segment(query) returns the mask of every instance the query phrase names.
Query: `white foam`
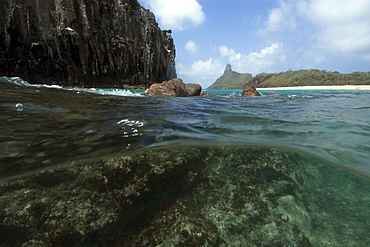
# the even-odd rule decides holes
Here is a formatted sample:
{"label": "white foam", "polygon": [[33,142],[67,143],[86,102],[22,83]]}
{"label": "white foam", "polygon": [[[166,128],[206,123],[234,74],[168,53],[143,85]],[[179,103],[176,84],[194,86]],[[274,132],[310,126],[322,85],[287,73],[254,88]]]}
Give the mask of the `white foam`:
{"label": "white foam", "polygon": [[122,90],[118,89],[112,90],[107,90],[91,88],[92,89],[88,89],[85,91],[89,92],[102,95],[112,95],[119,96],[140,97],[144,96],[140,93],[134,93],[128,90]]}
{"label": "white foam", "polygon": [[39,87],[54,88],[62,89],[63,87],[58,85],[54,85],[40,84],[35,84],[32,86]]}

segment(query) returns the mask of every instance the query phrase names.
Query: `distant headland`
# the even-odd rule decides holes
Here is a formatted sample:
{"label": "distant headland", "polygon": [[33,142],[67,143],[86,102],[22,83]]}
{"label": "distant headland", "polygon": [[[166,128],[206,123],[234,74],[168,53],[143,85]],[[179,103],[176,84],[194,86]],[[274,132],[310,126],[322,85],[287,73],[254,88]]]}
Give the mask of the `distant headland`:
{"label": "distant headland", "polygon": [[231,70],[231,65],[228,64],[223,75],[216,80],[208,89],[244,89],[252,85],[258,88],[267,88],[294,87],[296,90],[299,87],[305,87],[302,89],[310,89],[307,87],[328,86],[336,86],[338,90],[341,85],[340,89],[353,89],[350,85],[357,85],[357,89],[362,90],[368,87],[363,87],[359,88],[359,85],[370,85],[370,72],[355,72],[347,74],[343,74],[338,72],[331,72],[316,69],[289,71],[277,73],[260,73],[253,77],[248,73],[243,74]]}
{"label": "distant headland", "polygon": [[228,64],[227,65],[222,76],[217,79],[212,85],[207,88],[210,89],[243,89],[248,81],[252,78],[252,74],[248,73],[239,73],[235,71],[233,71],[231,66],[232,65]]}

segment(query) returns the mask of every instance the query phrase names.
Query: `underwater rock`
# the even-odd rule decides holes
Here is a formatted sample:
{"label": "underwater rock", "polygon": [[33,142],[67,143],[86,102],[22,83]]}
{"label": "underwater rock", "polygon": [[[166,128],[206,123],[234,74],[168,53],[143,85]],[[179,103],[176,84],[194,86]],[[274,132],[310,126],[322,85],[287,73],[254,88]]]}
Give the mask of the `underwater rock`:
{"label": "underwater rock", "polygon": [[258,92],[253,84],[249,85],[249,87],[243,90],[242,95],[242,96],[251,97],[257,96],[261,96],[262,95]]}
{"label": "underwater rock", "polygon": [[[219,147],[217,148],[193,148],[149,150],[130,156],[112,158],[68,168],[48,171],[17,180],[0,183],[0,246],[141,246],[340,246],[343,242],[351,246],[367,246],[368,219],[366,209],[361,211],[361,206],[367,202],[368,187],[363,182],[354,180],[349,184],[342,185],[334,183],[325,185],[326,181],[339,177],[346,181],[348,174],[333,167],[325,168],[302,159],[298,154],[276,149]],[[343,203],[350,187],[364,190],[358,199],[351,202]],[[355,228],[350,223],[354,216],[360,219]],[[321,178],[319,173],[307,173],[324,169]]]}
{"label": "underwater rock", "polygon": [[33,0],[27,1],[16,0],[12,1],[0,1],[0,75],[21,77],[31,83],[43,83],[82,87],[121,87],[124,83],[132,86],[145,84],[146,88],[153,83],[171,79],[176,77],[175,64],[175,48],[170,30],[161,30],[158,26],[153,13],[143,7],[135,0],[80,1],[70,0]]}
{"label": "underwater rock", "polygon": [[183,80],[179,78],[176,78],[171,80],[165,81],[160,84],[154,84],[150,86],[146,93],[146,95],[168,96],[177,97],[179,97],[200,96],[202,88],[199,84],[187,84],[183,83]]}
{"label": "underwater rock", "polygon": [[149,151],[136,157],[125,157],[108,159],[94,164],[88,164],[70,169],[61,169],[44,172],[27,178],[8,182],[0,184],[0,246],[27,246],[44,246],[40,243],[62,246],[90,246],[94,243],[103,243],[107,246],[114,246],[118,239],[132,234],[150,221],[156,212],[171,205],[180,197],[196,184],[198,171],[205,167],[199,164],[201,153],[198,149],[188,149],[185,153],[179,150],[165,151]]}

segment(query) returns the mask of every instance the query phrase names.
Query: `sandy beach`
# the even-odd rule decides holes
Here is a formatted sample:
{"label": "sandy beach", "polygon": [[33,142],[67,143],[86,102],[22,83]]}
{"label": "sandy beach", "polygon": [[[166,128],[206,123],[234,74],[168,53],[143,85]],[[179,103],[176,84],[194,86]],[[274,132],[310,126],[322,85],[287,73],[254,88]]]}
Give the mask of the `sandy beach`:
{"label": "sandy beach", "polygon": [[345,85],[343,86],[308,86],[288,87],[280,87],[262,88],[257,88],[257,90],[370,90],[370,85]]}

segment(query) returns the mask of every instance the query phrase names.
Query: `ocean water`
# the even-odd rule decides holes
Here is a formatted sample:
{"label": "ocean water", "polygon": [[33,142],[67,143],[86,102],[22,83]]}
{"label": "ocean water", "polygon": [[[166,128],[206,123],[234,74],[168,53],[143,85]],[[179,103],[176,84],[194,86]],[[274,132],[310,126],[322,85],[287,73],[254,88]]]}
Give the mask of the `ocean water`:
{"label": "ocean water", "polygon": [[[241,97],[241,90],[206,90],[210,97],[173,98],[165,97],[145,97],[142,90],[122,90],[63,88],[57,86],[31,85],[19,78],[1,77],[0,82],[0,183],[25,177],[55,168],[72,167],[79,164],[107,158],[135,155],[157,149],[186,148],[231,148],[248,150],[255,148],[275,149],[299,155],[301,164],[307,164],[307,170],[313,171],[311,177],[320,177],[322,194],[315,199],[333,201],[324,193],[340,195],[339,204],[356,206],[363,214],[352,217],[343,211],[337,214],[347,214],[352,224],[346,240],[356,238],[353,244],[346,243],[342,246],[367,246],[370,242],[365,233],[369,228],[370,185],[370,91],[276,91],[260,90],[262,96],[253,98]],[[243,246],[241,239],[230,238],[229,246]],[[220,152],[217,160],[226,162],[228,154]],[[321,246],[339,246],[320,240]],[[342,232],[333,233],[332,239],[345,233]],[[332,169],[342,172],[340,176],[335,175]],[[295,246],[287,242],[286,246]],[[330,185],[324,182],[330,180]],[[210,215],[216,212],[206,212]],[[360,236],[354,234],[357,230]],[[352,197],[358,193],[358,197]]]}
{"label": "ocean water", "polygon": [[248,98],[240,97],[241,90],[206,90],[211,97],[181,98],[145,97],[141,95],[142,91],[83,89],[64,89],[54,86],[30,85],[18,78],[2,78],[0,82],[0,89],[2,93],[0,104],[1,137],[0,160],[2,164],[11,160],[14,165],[2,169],[0,176],[5,177],[20,173],[25,174],[29,171],[47,168],[54,165],[62,166],[88,159],[94,159],[98,157],[122,155],[135,151],[161,146],[200,146],[204,145],[259,146],[285,148],[317,157],[365,178],[370,178],[370,94],[366,91],[349,92],[335,91],[261,91],[262,97]]}

